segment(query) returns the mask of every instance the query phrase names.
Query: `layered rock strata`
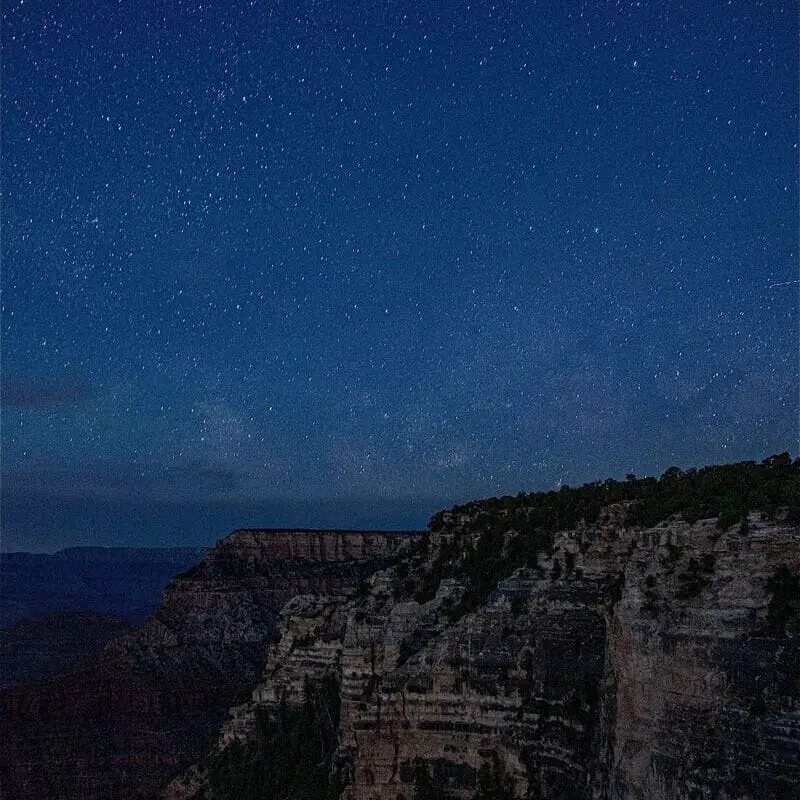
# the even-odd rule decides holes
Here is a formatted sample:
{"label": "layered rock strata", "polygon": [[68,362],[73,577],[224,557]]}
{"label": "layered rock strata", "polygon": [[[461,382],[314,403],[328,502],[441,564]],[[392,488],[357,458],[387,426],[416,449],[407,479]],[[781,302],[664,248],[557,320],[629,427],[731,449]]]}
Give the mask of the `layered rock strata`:
{"label": "layered rock strata", "polygon": [[303,592],[326,595],[350,592],[420,536],[414,532],[239,530],[222,540],[198,565],[169,583],[161,607],[141,629],[112,641],[91,664],[77,672],[39,683],[15,687],[0,695],[0,782],[4,798],[152,798],[180,765],[194,762],[218,729],[230,707],[246,698],[263,670],[268,646],[276,640],[278,613],[290,598]]}
{"label": "layered rock strata", "polygon": [[[690,524],[676,519],[643,529],[628,525],[626,504],[607,508],[594,523],[557,532],[532,565],[511,569],[476,607],[467,602],[469,580],[441,579],[434,597],[420,597],[420,585],[444,552],[458,558],[481,547],[481,535],[468,517],[450,516],[431,537],[428,553],[374,574],[366,596],[309,595],[292,600],[282,611],[282,639],[269,650],[265,671],[248,704],[237,708],[218,745],[221,749],[237,738],[246,739],[256,707],[276,711],[281,702],[299,702],[305,681],[333,672],[341,683],[341,716],[336,767],[348,783],[343,795],[348,800],[412,800],[422,769],[432,785],[452,798],[472,798],[491,779],[511,797],[664,800],[716,797],[761,799],[800,796],[800,653],[796,607],[780,610],[776,598],[800,576],[800,532],[797,527],[751,514],[748,520],[723,532],[712,518]],[[168,797],[201,796],[202,770],[177,793],[173,784]],[[500,546],[509,551],[518,532],[506,530]]]}

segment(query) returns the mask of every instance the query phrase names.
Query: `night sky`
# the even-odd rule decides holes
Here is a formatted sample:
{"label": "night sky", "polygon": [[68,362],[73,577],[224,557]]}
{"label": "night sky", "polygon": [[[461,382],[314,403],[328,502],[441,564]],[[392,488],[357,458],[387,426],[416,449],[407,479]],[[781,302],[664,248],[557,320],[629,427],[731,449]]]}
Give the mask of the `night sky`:
{"label": "night sky", "polygon": [[2,548],[48,550],[71,544],[206,544],[243,525],[422,527],[436,510],[470,499],[709,464],[798,452],[797,4],[793,2],[323,2],[7,1],[2,13]]}

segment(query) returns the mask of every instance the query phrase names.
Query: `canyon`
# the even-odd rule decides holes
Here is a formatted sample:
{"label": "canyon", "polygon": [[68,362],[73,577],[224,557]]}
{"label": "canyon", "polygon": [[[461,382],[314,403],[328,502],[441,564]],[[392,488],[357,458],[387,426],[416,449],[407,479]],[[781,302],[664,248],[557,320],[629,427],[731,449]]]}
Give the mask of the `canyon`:
{"label": "canyon", "polygon": [[4,798],[152,798],[177,768],[197,758],[224,718],[229,707],[246,697],[262,671],[267,647],[277,636],[278,611],[298,592],[337,593],[359,585],[421,534],[414,532],[238,530],[219,542],[198,564],[175,578],[165,590],[162,605],[139,629],[111,641],[91,663],[76,671],[39,682],[12,687],[0,694],[0,784]]}
{"label": "canyon", "polygon": [[3,785],[9,797],[161,798],[175,800],[286,796],[372,800],[525,798],[555,800],[698,800],[711,797],[761,800],[800,795],[800,464],[783,454],[764,461],[689,471],[669,470],[659,479],[608,481],[573,489],[476,501],[436,515],[427,534],[250,530],[236,531],[168,587],[160,610],[140,630],[113,640],[87,670],[0,694],[3,734],[0,750]]}
{"label": "canyon", "polygon": [[[800,784],[800,717],[797,706],[800,661],[797,640],[771,624],[767,583],[783,566],[793,575],[800,573],[800,535],[797,528],[751,518],[747,535],[734,531],[720,534],[714,520],[669,523],[652,529],[627,530],[612,507],[596,526],[560,532],[536,569],[521,567],[499,581],[488,602],[454,620],[452,612],[463,595],[464,585],[445,578],[431,600],[395,599],[399,581],[396,568],[376,574],[364,599],[300,596],[283,608],[280,641],[270,648],[263,677],[249,703],[235,709],[217,744],[222,751],[238,738],[246,741],[258,708],[277,714],[281,702],[301,703],[306,682],[336,674],[342,684],[337,767],[347,775],[346,800],[409,800],[417,796],[416,773],[421,764],[444,797],[473,798],[482,768],[498,769],[509,787],[508,797],[591,798],[795,797]],[[202,773],[171,786],[169,798],[204,797]],[[447,525],[431,537],[431,552],[442,553],[459,527]]]}

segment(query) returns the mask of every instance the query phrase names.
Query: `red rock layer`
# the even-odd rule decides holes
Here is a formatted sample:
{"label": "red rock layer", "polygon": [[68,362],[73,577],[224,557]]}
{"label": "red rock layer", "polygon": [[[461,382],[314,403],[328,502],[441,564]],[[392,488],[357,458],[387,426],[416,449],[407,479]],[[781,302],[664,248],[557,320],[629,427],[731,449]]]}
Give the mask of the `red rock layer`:
{"label": "red rock layer", "polygon": [[335,531],[240,530],[227,537],[195,567],[173,580],[166,590],[162,606],[141,629],[115,640],[84,670],[36,684],[21,685],[0,695],[0,784],[4,796],[18,800],[56,798],[131,800],[156,796],[160,787],[182,766],[196,760],[224,718],[228,708],[248,695],[262,671],[267,645],[275,639],[277,614],[290,597],[307,592],[348,592],[420,534],[414,533]]}

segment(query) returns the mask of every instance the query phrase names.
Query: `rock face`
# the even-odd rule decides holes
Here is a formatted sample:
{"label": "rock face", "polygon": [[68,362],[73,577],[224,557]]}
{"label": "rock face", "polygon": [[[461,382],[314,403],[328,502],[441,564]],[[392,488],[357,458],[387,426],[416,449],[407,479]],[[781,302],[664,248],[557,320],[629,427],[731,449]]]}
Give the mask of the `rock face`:
{"label": "rock face", "polygon": [[152,798],[179,766],[196,760],[209,738],[217,731],[229,708],[246,697],[263,670],[267,646],[276,639],[278,613],[290,598],[304,592],[339,595],[351,591],[420,536],[414,532],[239,530],[222,540],[198,565],[174,579],[166,589],[162,606],[141,629],[111,641],[91,664],[74,673],[6,690],[0,697],[0,784],[4,798]]}
{"label": "rock face", "polygon": [[[510,800],[770,800],[800,795],[800,462],[784,454],[765,461],[687,471],[669,470],[660,478],[590,484],[580,489],[480,501],[439,514],[428,535],[333,532],[237,531],[167,589],[164,604],[142,630],[112,642],[89,668],[79,673],[0,695],[2,790],[14,798],[245,798],[305,796],[351,800]],[[336,777],[314,794],[317,779],[327,772]]]}
{"label": "rock face", "polygon": [[[441,617],[458,585],[441,586],[436,598],[421,606],[412,601],[381,608],[373,601],[369,611],[385,621],[353,616],[344,639],[341,742],[354,764],[351,800],[412,798],[408,785],[415,759],[423,759],[439,782],[461,797],[472,797],[480,769],[499,762],[520,797],[563,798],[683,798],[713,796],[762,797],[796,796],[800,786],[800,651],[797,640],[770,624],[767,584],[783,564],[800,574],[800,531],[754,519],[746,536],[734,531],[720,535],[713,519],[689,525],[676,521],[655,529],[629,530],[610,516],[593,530],[567,530],[556,535],[551,555],[540,558],[539,569],[521,568],[499,582],[486,605],[448,624]],[[377,656],[362,645],[373,640]]]}
{"label": "rock face", "polygon": [[[518,566],[500,577],[478,603],[469,600],[470,581],[456,576],[434,581],[435,593],[425,591],[425,581],[448,561],[463,561],[494,546],[509,554],[519,534],[512,529],[490,531],[468,515],[447,515],[424,551],[374,575],[363,597],[310,594],[292,599],[281,612],[281,639],[269,648],[265,670],[249,704],[237,707],[219,739],[218,750],[250,736],[257,708],[277,714],[281,702],[300,703],[305,682],[333,673],[341,683],[341,714],[336,768],[348,784],[342,796],[348,800],[409,800],[420,795],[420,773],[426,782],[426,796],[655,800],[705,798],[786,798],[800,796],[800,647],[795,590],[800,569],[800,529],[753,513],[742,523],[721,531],[716,518],[687,523],[677,518],[649,527],[630,526],[625,503],[605,508],[594,522],[557,531],[529,566]],[[202,768],[166,791],[170,798],[208,796]]]}

